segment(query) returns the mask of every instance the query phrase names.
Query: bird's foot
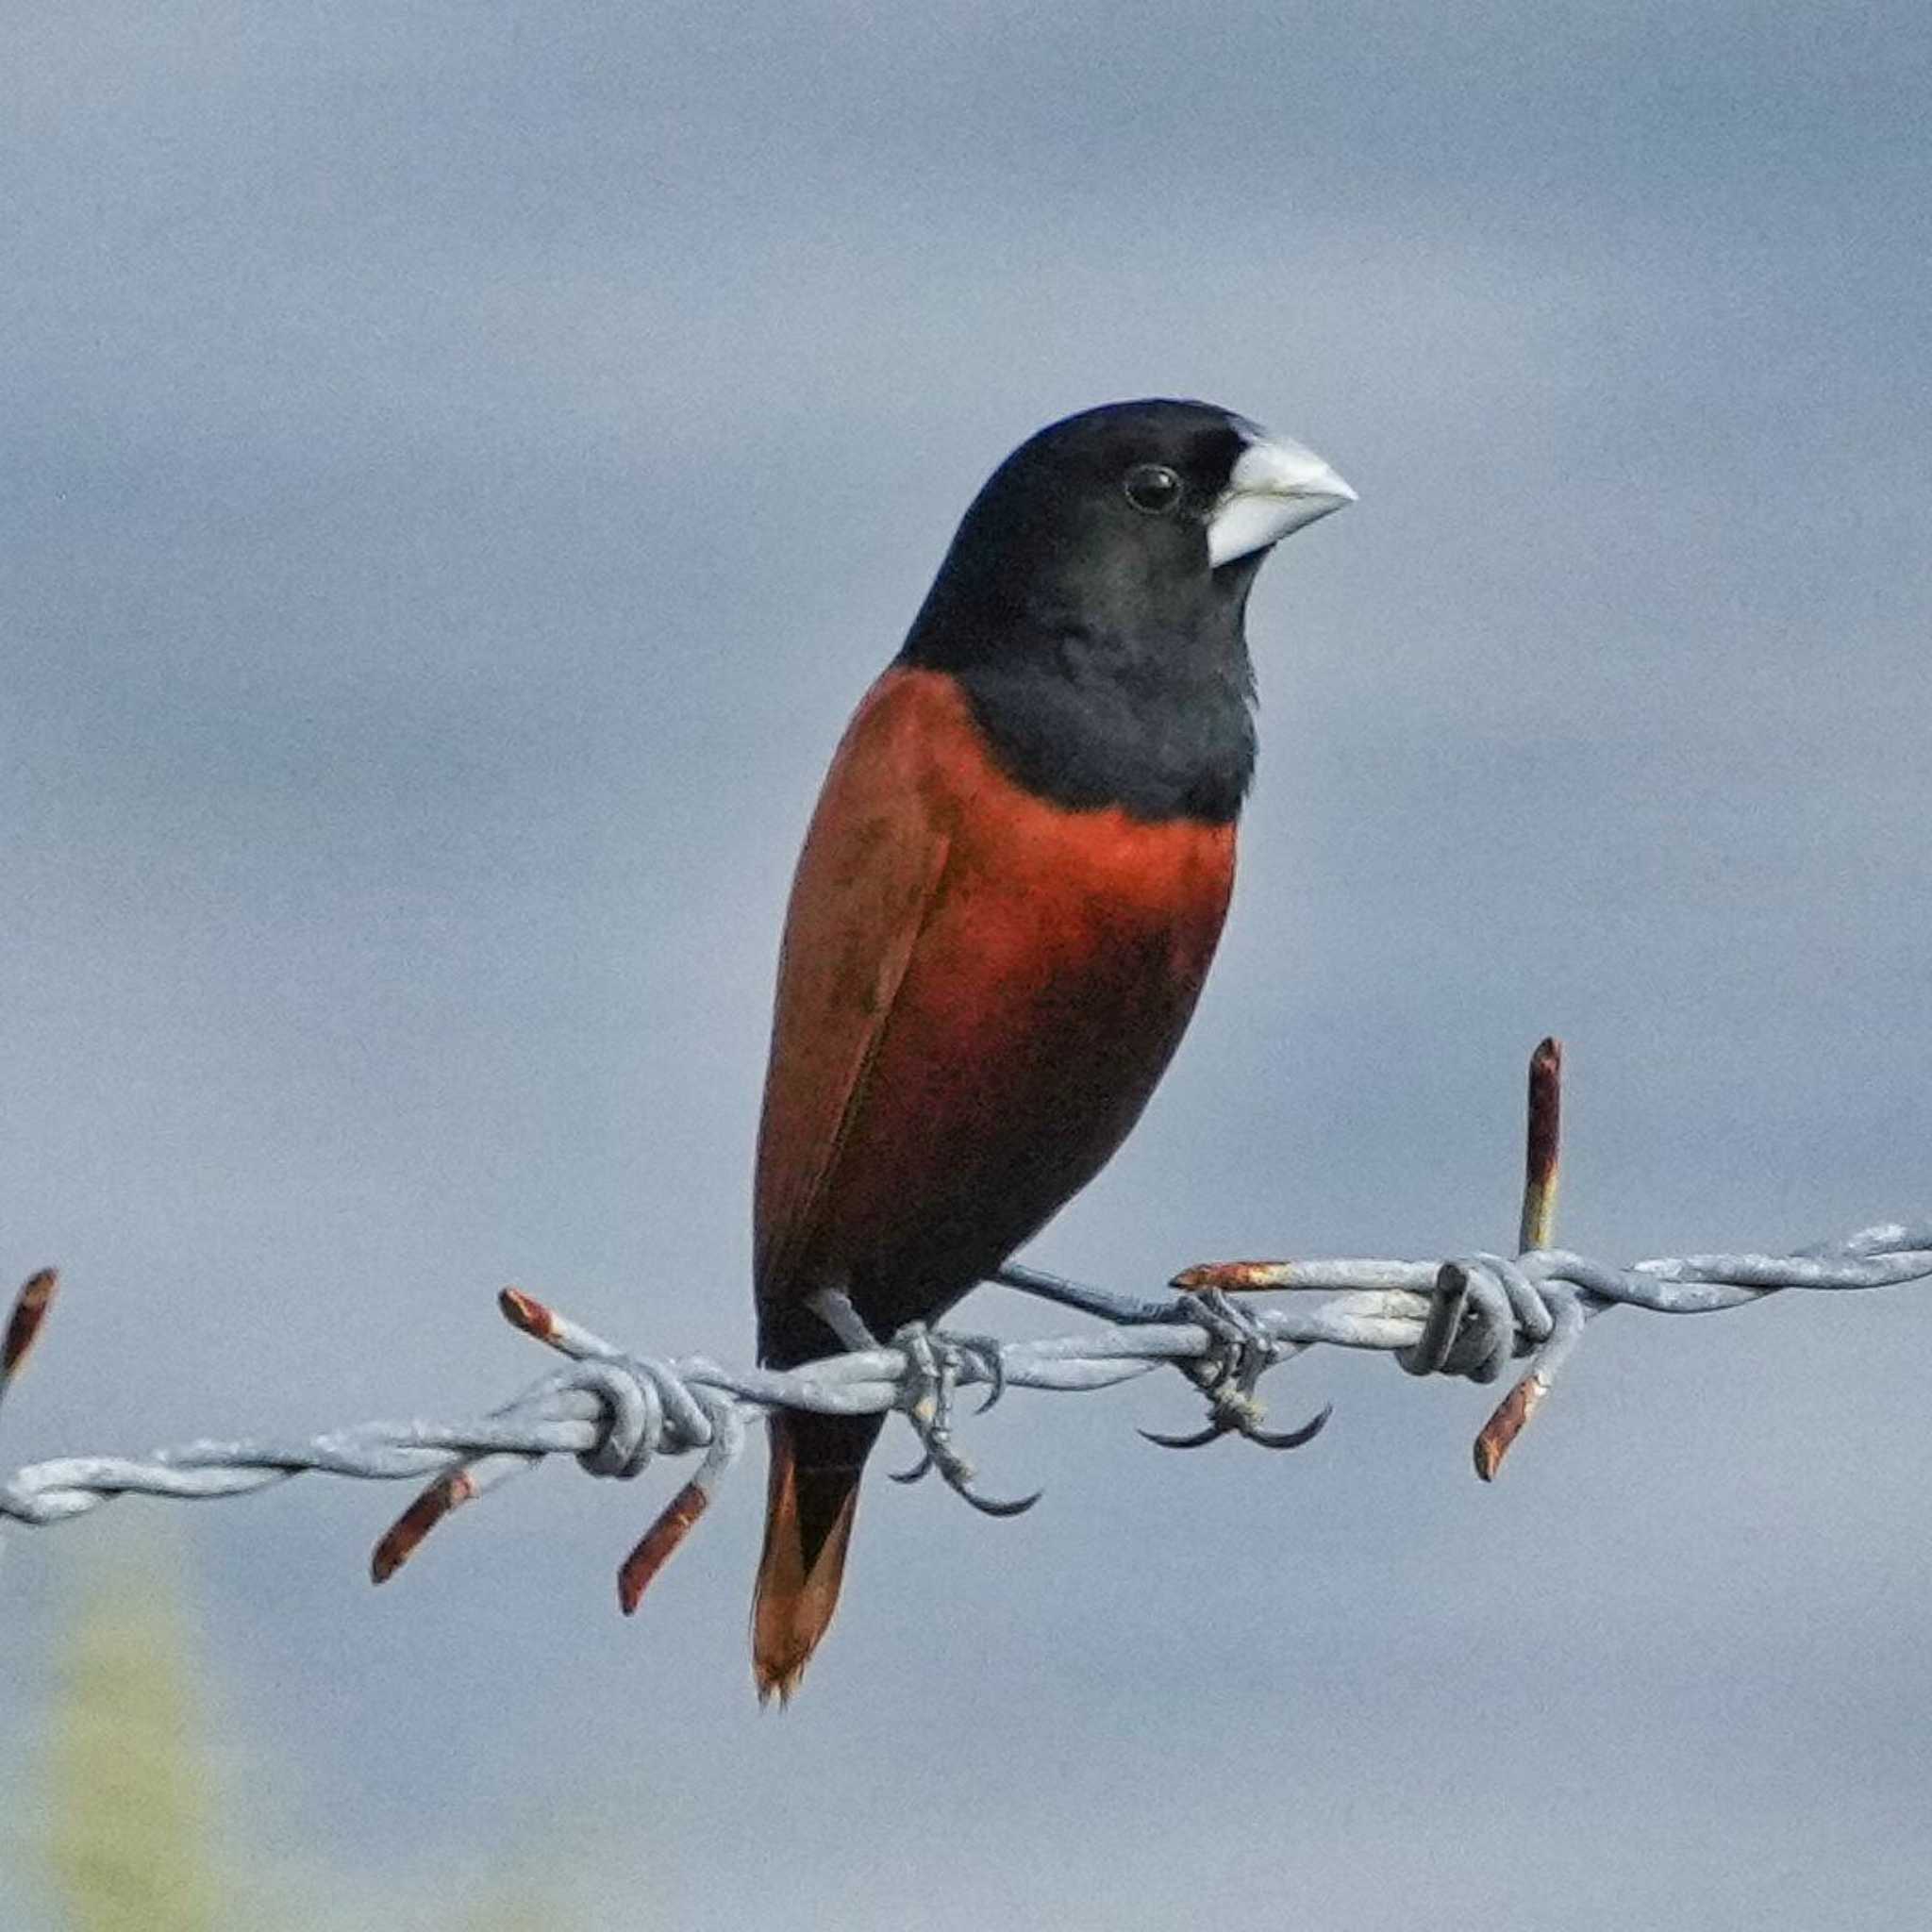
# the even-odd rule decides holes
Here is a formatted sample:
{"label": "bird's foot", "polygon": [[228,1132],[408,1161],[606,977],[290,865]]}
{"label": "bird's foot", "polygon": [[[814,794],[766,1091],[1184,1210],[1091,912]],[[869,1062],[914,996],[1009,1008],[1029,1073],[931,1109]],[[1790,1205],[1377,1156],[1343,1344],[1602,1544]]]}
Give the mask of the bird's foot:
{"label": "bird's foot", "polygon": [[916,1323],[902,1328],[893,1338],[893,1345],[905,1352],[909,1369],[900,1406],[920,1440],[923,1453],[918,1462],[907,1471],[891,1473],[894,1480],[909,1484],[936,1471],[951,1489],[982,1513],[1003,1517],[1021,1514],[1038,1502],[1040,1492],[1008,1501],[983,1496],[972,1487],[975,1472],[951,1442],[953,1405],[962,1372],[971,1366],[990,1390],[978,1411],[983,1414],[1005,1391],[1005,1377],[999,1341],[991,1337],[944,1333]]}
{"label": "bird's foot", "polygon": [[1178,1438],[1142,1429],[1140,1433],[1161,1447],[1195,1449],[1232,1432],[1269,1449],[1285,1450],[1302,1446],[1322,1431],[1332,1410],[1327,1405],[1307,1423],[1291,1431],[1274,1432],[1261,1427],[1266,1409],[1254,1394],[1262,1374],[1280,1360],[1285,1353],[1257,1320],[1219,1288],[1191,1292],[1191,1312],[1209,1337],[1210,1348],[1200,1357],[1176,1364],[1209,1403],[1209,1422],[1201,1431]]}

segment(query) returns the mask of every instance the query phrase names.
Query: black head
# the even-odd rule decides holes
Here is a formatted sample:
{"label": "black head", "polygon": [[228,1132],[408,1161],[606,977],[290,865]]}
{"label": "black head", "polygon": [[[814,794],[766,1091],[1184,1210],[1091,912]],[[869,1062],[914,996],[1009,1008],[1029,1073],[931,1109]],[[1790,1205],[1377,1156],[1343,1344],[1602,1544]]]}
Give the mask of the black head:
{"label": "black head", "polygon": [[969,508],[900,657],[901,663],[955,675],[1003,764],[1028,788],[1074,808],[1119,804],[1141,818],[1232,819],[1253,771],[1252,678],[1241,621],[1259,561],[1280,537],[1353,499],[1353,492],[1317,458],[1224,409],[1193,402],[1145,400],[1093,408],[1041,430],[999,466]]}

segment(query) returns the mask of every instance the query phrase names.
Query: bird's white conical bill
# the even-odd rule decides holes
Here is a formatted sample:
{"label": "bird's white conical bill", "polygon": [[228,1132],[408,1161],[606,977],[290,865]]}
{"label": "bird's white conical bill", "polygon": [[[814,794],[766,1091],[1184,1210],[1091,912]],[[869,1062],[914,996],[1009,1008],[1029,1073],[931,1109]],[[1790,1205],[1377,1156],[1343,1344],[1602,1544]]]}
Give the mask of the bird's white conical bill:
{"label": "bird's white conical bill", "polygon": [[1357,500],[1357,493],[1320,456],[1290,440],[1255,431],[1235,464],[1227,485],[1209,518],[1207,529],[1210,565],[1216,567],[1267,547],[1299,528]]}

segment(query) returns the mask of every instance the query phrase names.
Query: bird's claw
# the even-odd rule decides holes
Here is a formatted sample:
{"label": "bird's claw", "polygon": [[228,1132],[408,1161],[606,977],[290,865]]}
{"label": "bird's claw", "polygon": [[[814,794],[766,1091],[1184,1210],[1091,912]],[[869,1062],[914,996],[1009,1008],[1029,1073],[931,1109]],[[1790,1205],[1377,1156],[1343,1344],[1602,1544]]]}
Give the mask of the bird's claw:
{"label": "bird's claw", "polygon": [[981,1513],[997,1517],[1016,1516],[1032,1507],[1041,1491],[1009,1501],[985,1496],[972,1487],[975,1471],[951,1443],[952,1406],[961,1369],[970,1363],[986,1378],[990,1391],[976,1412],[984,1413],[1005,1393],[1006,1381],[1000,1345],[993,1338],[945,1334],[913,1323],[896,1333],[892,1343],[906,1353],[909,1371],[908,1391],[899,1404],[921,1441],[923,1454],[910,1469],[891,1473],[893,1481],[912,1484],[935,1470],[954,1491]]}
{"label": "bird's claw", "polygon": [[1324,1407],[1306,1423],[1292,1429],[1278,1431],[1251,1428],[1241,1431],[1246,1439],[1264,1448],[1272,1450],[1291,1450],[1304,1446],[1321,1433],[1332,1416],[1333,1403],[1324,1403]]}
{"label": "bird's claw", "polygon": [[[1172,1436],[1141,1428],[1139,1433],[1151,1442],[1170,1449],[1194,1449],[1232,1433],[1269,1450],[1289,1450],[1304,1446],[1323,1430],[1332,1416],[1332,1404],[1327,1404],[1306,1424],[1287,1431],[1271,1431],[1258,1427],[1252,1419],[1244,1421],[1220,1410],[1202,1430],[1188,1436]],[[1256,1418],[1263,1412],[1258,1404],[1248,1405]]]}
{"label": "bird's claw", "polygon": [[1325,1426],[1333,1408],[1327,1405],[1306,1424],[1288,1431],[1271,1431],[1259,1426],[1266,1411],[1253,1394],[1261,1375],[1277,1361],[1281,1351],[1258,1322],[1217,1288],[1192,1293],[1193,1310],[1210,1338],[1211,1348],[1201,1357],[1178,1365],[1209,1402],[1210,1419],[1202,1430],[1188,1436],[1171,1436],[1142,1429],[1139,1433],[1160,1447],[1193,1450],[1233,1433],[1272,1451],[1303,1447]]}
{"label": "bird's claw", "polygon": [[1229,1432],[1231,1425],[1218,1420],[1210,1423],[1198,1432],[1188,1435],[1174,1435],[1141,1428],[1136,1431],[1151,1443],[1167,1449],[1187,1450],[1204,1446]]}
{"label": "bird's claw", "polygon": [[979,1368],[987,1382],[987,1391],[974,1412],[974,1416],[987,1414],[1004,1396],[1008,1387],[1002,1345],[996,1338],[980,1336],[949,1337],[949,1343]]}

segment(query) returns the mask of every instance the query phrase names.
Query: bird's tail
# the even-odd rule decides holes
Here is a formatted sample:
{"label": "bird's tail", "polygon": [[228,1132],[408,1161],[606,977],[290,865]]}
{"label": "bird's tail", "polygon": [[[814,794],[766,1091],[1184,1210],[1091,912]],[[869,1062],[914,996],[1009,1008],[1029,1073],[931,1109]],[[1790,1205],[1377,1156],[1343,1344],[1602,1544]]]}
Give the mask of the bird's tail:
{"label": "bird's tail", "polygon": [[790,1701],[836,1609],[865,1457],[880,1430],[881,1416],[836,1417],[781,1410],[769,1417],[770,1464],[766,1525],[752,1613],[754,1674],[761,1704],[775,1691],[782,1704]]}

